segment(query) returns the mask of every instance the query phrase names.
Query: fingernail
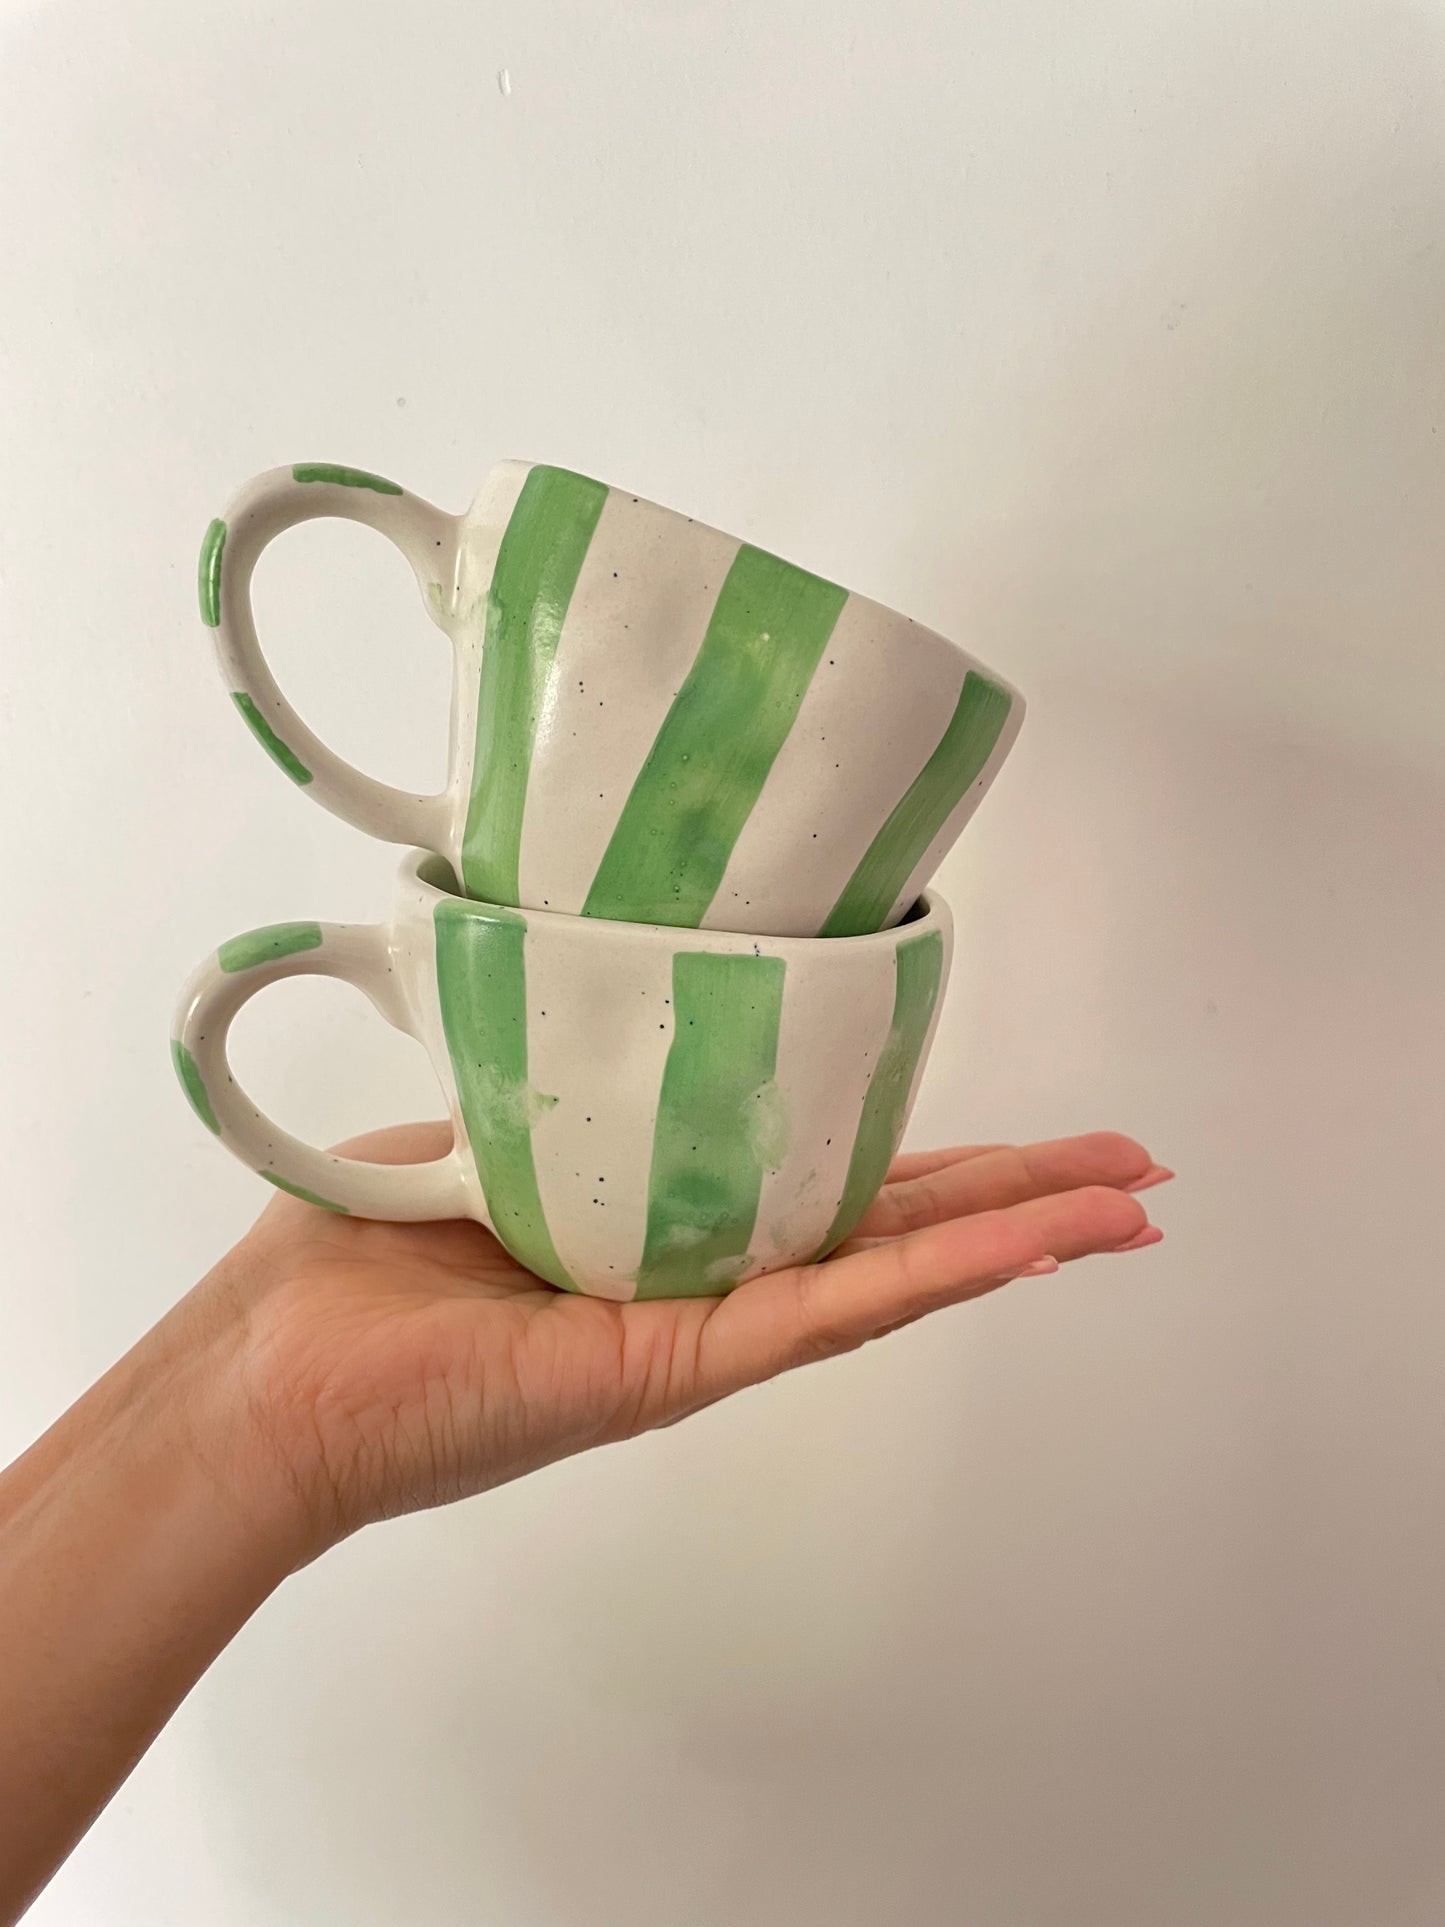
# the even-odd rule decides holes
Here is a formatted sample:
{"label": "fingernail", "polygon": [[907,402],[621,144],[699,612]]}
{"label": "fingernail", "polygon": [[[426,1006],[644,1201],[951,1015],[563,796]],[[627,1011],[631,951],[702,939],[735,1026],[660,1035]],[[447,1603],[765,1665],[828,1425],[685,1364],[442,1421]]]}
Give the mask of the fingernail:
{"label": "fingernail", "polygon": [[1028,1277],[1049,1275],[1058,1271],[1060,1267],[1057,1259],[1051,1256],[1045,1256],[1022,1267],[1012,1274],[1013,1277]]}
{"label": "fingernail", "polygon": [[1120,1188],[1131,1194],[1138,1193],[1173,1179],[1176,1174],[1173,1170],[1156,1164],[1151,1166],[1142,1176]]}
{"label": "fingernail", "polygon": [[1162,1241],[1164,1236],[1162,1229],[1151,1225],[1146,1227],[1130,1239],[1109,1250],[1114,1253],[1129,1252],[1149,1247]]}

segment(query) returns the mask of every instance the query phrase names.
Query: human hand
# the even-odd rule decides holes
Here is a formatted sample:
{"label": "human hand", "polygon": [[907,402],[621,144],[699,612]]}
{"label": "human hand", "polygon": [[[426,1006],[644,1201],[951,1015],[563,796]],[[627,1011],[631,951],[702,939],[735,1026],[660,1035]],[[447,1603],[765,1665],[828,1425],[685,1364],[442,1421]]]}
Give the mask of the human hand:
{"label": "human hand", "polygon": [[[303,1559],[370,1521],[477,1493],[574,1452],[671,1423],[742,1388],[799,1365],[848,1351],[937,1309],[1088,1254],[1139,1248],[1160,1238],[1131,1194],[1168,1176],[1135,1141],[1113,1134],[1094,1134],[1025,1147],[985,1146],[901,1156],[855,1235],[823,1264],[762,1275],[723,1297],[617,1303],[559,1292],[519,1266],[484,1228],[468,1220],[398,1225],[336,1216],[283,1196],[178,1311],[218,1334],[243,1419],[243,1448],[227,1440],[227,1469],[251,1490],[294,1505]],[[390,1129],[345,1148],[379,1162],[409,1162],[441,1155],[450,1135],[445,1124]]]}
{"label": "human hand", "polygon": [[[1028,1147],[976,1147],[900,1158],[855,1236],[825,1263],[761,1276],[722,1298],[613,1303],[557,1292],[519,1267],[472,1221],[400,1225],[337,1217],[283,1195],[218,1267],[0,1478],[0,1813],[0,1921],[14,1921],[210,1662],[285,1575],[367,1521],[478,1492],[572,1452],[660,1426],[790,1367],[844,1352],[940,1307],[1091,1252],[1137,1248],[1159,1237],[1130,1193],[1168,1176],[1130,1139],[1101,1134]],[[349,1148],[383,1162],[431,1158],[445,1149],[445,1125],[397,1128]]]}

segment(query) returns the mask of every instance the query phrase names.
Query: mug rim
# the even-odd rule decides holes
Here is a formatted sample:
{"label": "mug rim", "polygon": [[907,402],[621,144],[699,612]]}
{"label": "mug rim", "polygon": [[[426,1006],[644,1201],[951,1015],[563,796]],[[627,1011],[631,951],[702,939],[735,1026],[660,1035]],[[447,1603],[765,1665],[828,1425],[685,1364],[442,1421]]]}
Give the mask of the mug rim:
{"label": "mug rim", "polygon": [[681,940],[730,946],[741,943],[766,947],[768,954],[827,951],[830,955],[856,954],[870,946],[889,946],[903,939],[942,929],[952,916],[946,900],[932,886],[923,889],[912,910],[890,928],[847,936],[780,936],[761,933],[709,929],[698,926],[601,919],[542,908],[500,905],[465,895],[458,886],[447,890],[425,873],[431,866],[440,866],[456,886],[456,874],[446,857],[436,852],[415,847],[404,854],[397,878],[404,891],[416,893],[432,904],[455,901],[479,916],[489,912],[493,921],[540,921],[553,925],[589,925],[601,932],[627,933],[626,941],[652,941],[660,938],[672,945]]}
{"label": "mug rim", "polygon": [[[505,457],[493,462],[459,520],[464,529],[477,515],[493,479],[504,470],[554,469],[579,476],[631,501],[730,542],[755,549],[810,575],[818,572],[782,553],[696,516],[692,516],[623,485],[571,468],[566,463],[538,458]],[[1016,716],[1015,737],[1028,707],[1026,698],[1014,682],[967,646],[936,628],[840,580],[833,585],[855,602],[867,605],[894,624],[905,626],[929,643],[936,645],[1009,693],[1012,717]]]}

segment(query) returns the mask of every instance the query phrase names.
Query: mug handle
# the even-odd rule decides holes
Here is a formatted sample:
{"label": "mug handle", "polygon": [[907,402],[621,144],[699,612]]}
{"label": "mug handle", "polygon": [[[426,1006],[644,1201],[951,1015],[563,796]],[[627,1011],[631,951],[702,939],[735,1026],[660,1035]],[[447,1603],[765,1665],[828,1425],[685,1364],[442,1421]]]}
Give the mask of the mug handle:
{"label": "mug handle", "polygon": [[198,968],[183,992],[171,1044],[173,1064],[197,1117],[240,1159],[277,1188],[340,1214],[403,1222],[473,1216],[464,1162],[456,1147],[439,1159],[413,1165],[388,1165],[340,1157],[291,1136],[259,1110],[233,1077],[227,1051],[228,1030],[240,1009],[259,991],[282,978],[306,974],[331,976],[359,988],[394,1027],[410,1032],[405,1002],[395,975],[388,931],[382,926],[290,922],[254,930],[225,944]]}
{"label": "mug handle", "polygon": [[264,548],[283,530],[309,519],[332,517],[358,522],[385,534],[408,559],[426,598],[440,585],[448,598],[455,573],[461,518],[451,516],[374,474],[333,464],[299,464],[266,472],[249,482],[207,531],[199,558],[198,585],[201,618],[212,631],[219,663],[234,702],[259,742],[276,763],[323,806],[357,828],[384,840],[445,850],[452,804],[447,793],[421,797],[392,787],[362,773],[328,748],[305,724],[281,692],[264,657],[255,630],[250,591],[251,574]]}

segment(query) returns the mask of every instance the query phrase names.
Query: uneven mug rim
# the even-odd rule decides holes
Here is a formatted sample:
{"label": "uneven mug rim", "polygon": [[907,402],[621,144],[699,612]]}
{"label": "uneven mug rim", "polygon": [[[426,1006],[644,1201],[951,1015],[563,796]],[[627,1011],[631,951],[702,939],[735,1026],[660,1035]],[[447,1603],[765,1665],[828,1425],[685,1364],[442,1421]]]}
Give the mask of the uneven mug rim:
{"label": "uneven mug rim", "polygon": [[[397,878],[402,889],[416,892],[433,905],[450,901],[483,918],[558,926],[587,926],[630,942],[727,952],[739,945],[762,946],[771,955],[856,955],[870,947],[891,948],[901,941],[943,928],[952,915],[946,900],[931,886],[922,891],[913,907],[896,924],[877,931],[845,936],[777,936],[762,932],[732,931],[664,923],[604,919],[548,909],[498,904],[464,894],[446,857],[436,852],[413,847],[402,859]],[[434,878],[439,869],[453,887],[445,887]]]}
{"label": "uneven mug rim", "polygon": [[[755,549],[809,575],[819,571],[761,539],[740,535],[721,525],[683,511],[622,484],[576,469],[564,461],[511,456],[498,459],[488,467],[469,504],[457,519],[462,530],[485,521],[488,490],[504,471],[555,470],[597,485],[638,505],[748,549]],[[852,600],[877,611],[891,622],[915,631],[920,641],[937,645],[1007,692],[1012,710],[1022,721],[1028,701],[1014,682],[967,646],[935,627],[829,574],[825,577]]]}

